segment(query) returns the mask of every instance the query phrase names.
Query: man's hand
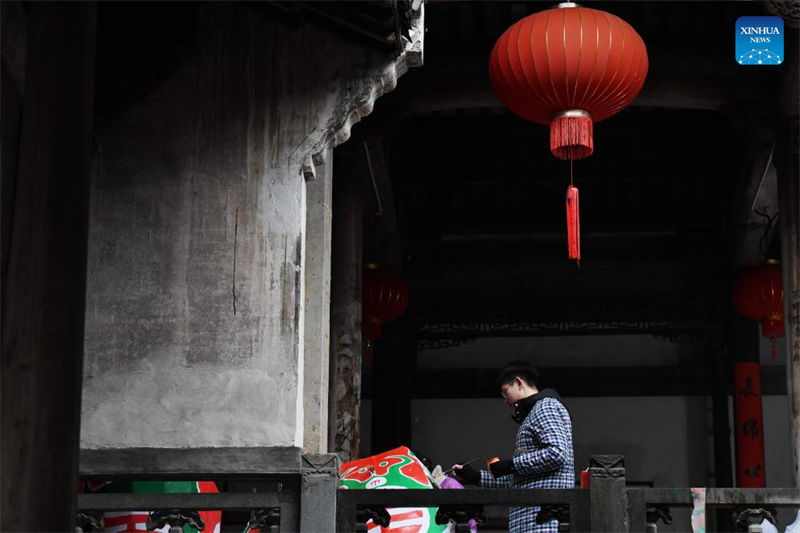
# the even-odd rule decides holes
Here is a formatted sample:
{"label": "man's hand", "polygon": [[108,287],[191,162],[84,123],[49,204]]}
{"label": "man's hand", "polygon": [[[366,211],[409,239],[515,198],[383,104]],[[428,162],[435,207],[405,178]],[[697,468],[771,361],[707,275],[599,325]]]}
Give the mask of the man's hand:
{"label": "man's hand", "polygon": [[514,473],[516,470],[514,465],[513,460],[500,460],[502,461],[497,461],[489,465],[489,469],[494,477],[497,478]]}
{"label": "man's hand", "polygon": [[453,465],[453,472],[457,477],[458,480],[465,484],[470,484],[479,486],[481,481],[481,477],[480,473],[469,465],[457,465]]}

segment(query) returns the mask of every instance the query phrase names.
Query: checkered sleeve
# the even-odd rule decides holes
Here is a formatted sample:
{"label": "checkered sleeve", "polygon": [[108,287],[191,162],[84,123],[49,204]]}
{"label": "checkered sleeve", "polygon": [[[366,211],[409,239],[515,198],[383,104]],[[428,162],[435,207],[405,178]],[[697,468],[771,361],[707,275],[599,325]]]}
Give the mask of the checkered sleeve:
{"label": "checkered sleeve", "polygon": [[480,487],[490,489],[501,489],[510,488],[510,484],[512,477],[512,475],[503,476],[499,478],[495,478],[489,471],[482,470],[480,471],[481,479]]}
{"label": "checkered sleeve", "polygon": [[518,473],[522,475],[540,475],[556,471],[567,462],[569,451],[569,426],[563,422],[568,415],[564,406],[556,400],[551,398],[545,398],[536,404],[532,418],[526,421],[527,428],[532,434],[532,441],[538,443],[530,449],[517,453],[514,458],[514,464]]}

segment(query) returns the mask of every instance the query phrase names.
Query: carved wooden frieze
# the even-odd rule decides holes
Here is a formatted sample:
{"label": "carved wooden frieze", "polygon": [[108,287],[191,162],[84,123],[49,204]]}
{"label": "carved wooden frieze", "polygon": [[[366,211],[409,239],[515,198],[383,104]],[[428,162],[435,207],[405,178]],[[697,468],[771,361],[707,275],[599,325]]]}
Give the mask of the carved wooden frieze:
{"label": "carved wooden frieze", "polygon": [[786,25],[795,28],[800,27],[800,1],[796,0],[765,0],[764,4],[768,11],[773,14],[781,17],[784,21]]}

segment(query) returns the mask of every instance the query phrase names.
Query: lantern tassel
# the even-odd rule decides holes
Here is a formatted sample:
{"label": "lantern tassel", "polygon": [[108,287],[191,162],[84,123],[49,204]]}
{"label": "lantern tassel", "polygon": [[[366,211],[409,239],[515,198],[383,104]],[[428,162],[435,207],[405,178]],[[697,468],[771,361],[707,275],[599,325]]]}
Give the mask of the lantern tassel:
{"label": "lantern tassel", "polygon": [[772,362],[776,362],[776,339],[773,335],[773,337],[771,337],[771,348]]}
{"label": "lantern tassel", "polygon": [[580,233],[579,210],[579,191],[574,185],[570,184],[567,190],[566,202],[568,242],[569,259],[576,259],[579,267],[580,265]]}
{"label": "lantern tassel", "polygon": [[555,117],[550,124],[550,146],[551,152],[555,157],[565,160],[579,160],[590,156],[593,152],[593,124],[589,114],[583,111],[566,111],[561,115]]}

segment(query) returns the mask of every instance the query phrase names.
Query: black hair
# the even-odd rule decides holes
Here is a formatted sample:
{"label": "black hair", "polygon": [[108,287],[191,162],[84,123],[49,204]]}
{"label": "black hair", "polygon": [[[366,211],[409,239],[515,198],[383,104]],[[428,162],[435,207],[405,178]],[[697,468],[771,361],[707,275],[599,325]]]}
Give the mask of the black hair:
{"label": "black hair", "polygon": [[499,373],[497,385],[499,388],[512,382],[518,377],[525,381],[530,386],[539,388],[539,374],[536,368],[527,361],[516,360],[510,362],[503,366]]}

